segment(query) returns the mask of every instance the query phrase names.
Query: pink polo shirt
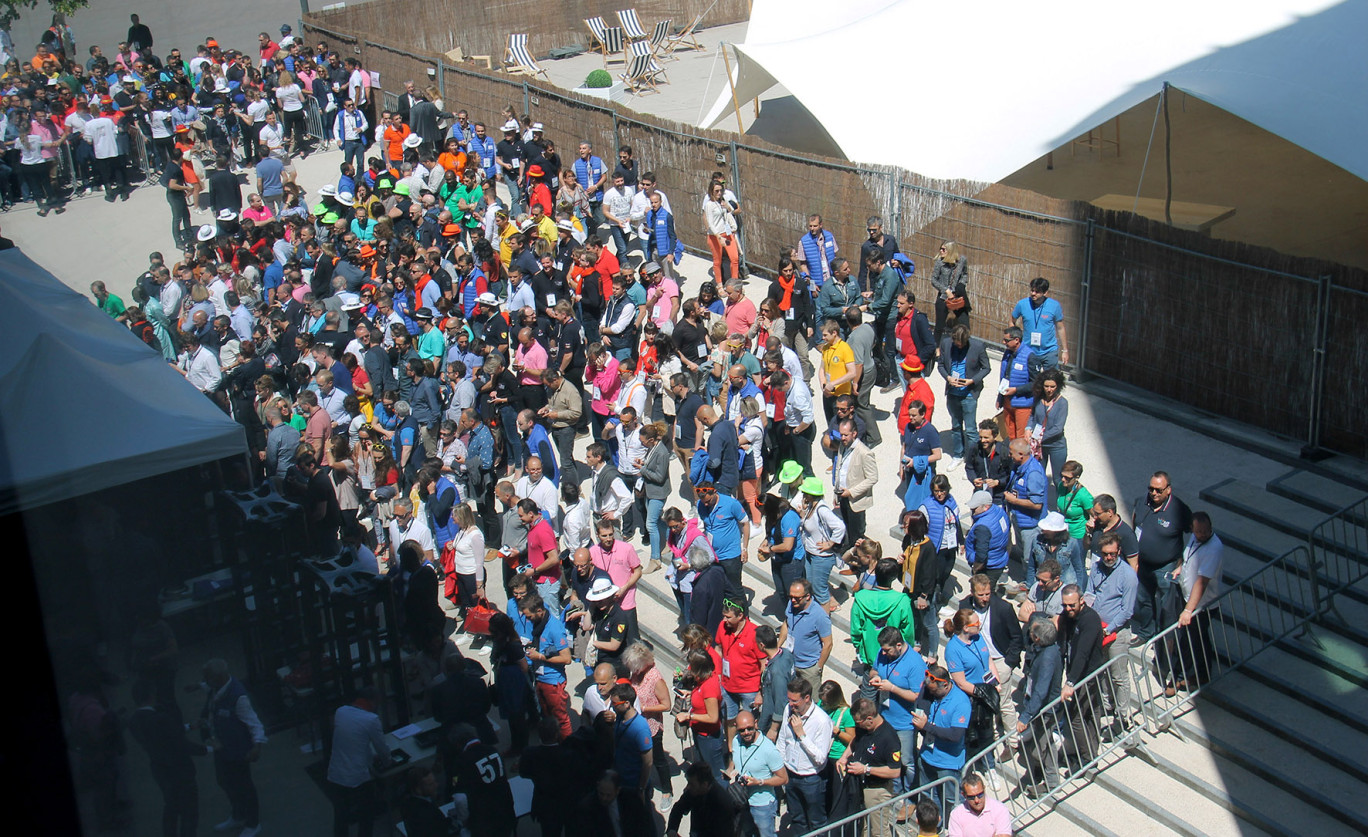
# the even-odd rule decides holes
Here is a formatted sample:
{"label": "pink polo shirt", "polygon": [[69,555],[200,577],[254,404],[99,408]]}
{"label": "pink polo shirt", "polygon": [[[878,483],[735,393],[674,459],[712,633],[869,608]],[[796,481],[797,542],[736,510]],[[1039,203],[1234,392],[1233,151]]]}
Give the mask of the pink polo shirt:
{"label": "pink polo shirt", "polygon": [[656,301],[651,313],[651,319],[662,329],[666,328],[666,324],[672,322],[671,315],[673,306],[672,301],[681,295],[677,284],[674,280],[664,276],[657,286],[648,291],[648,299],[651,294],[656,293],[658,287],[659,297]]}
{"label": "pink polo shirt", "polygon": [[610,356],[602,370],[585,381],[587,391],[591,399],[591,407],[594,412],[604,416],[611,415],[613,406],[622,381],[618,373],[619,362]]}
{"label": "pink polo shirt", "polygon": [[995,837],[995,835],[1009,835],[1013,834],[1010,814],[1003,803],[990,797],[986,797],[983,814],[975,814],[962,803],[956,806],[949,819],[948,830],[949,837]]}
{"label": "pink polo shirt", "polygon": [[[595,566],[608,574],[614,585],[620,587],[626,583],[634,569],[641,567],[641,563],[634,547],[625,540],[618,539],[610,552],[605,553],[601,545],[596,544],[590,548],[591,557]],[[625,594],[622,600],[622,609],[627,610],[634,610],[636,605],[636,591],[635,587]]]}
{"label": "pink polo shirt", "polygon": [[[520,343],[515,352],[515,358],[522,368],[544,372],[548,364],[548,354],[537,341],[533,340],[530,347],[525,350]],[[540,379],[522,373],[519,377],[519,383],[523,385],[537,385],[541,383]]]}
{"label": "pink polo shirt", "polygon": [[757,314],[755,306],[750,300],[743,298],[738,302],[726,307],[725,319],[729,335],[737,332],[745,336],[756,320]]}

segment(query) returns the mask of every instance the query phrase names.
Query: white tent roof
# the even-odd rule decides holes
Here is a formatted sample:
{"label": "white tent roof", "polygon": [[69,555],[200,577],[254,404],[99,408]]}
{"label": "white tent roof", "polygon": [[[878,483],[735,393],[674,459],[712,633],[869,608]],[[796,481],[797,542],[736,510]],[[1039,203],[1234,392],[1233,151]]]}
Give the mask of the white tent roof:
{"label": "white tent roof", "polygon": [[[1368,0],[1252,0],[1240,4],[1160,0],[1139,4],[1057,0],[1043,5],[983,0],[935,3],[924,0],[855,0],[834,6],[827,0],[756,0],[745,43],[733,45],[732,76],[742,103],[781,83],[813,114],[851,161],[898,165],[930,177],[997,182],[1058,146],[1157,94],[1166,82],[1311,151],[1359,177],[1368,179],[1368,109]],[[701,127],[717,127],[731,114],[731,91],[725,87]]]}
{"label": "white tent roof", "polygon": [[6,301],[0,308],[0,514],[7,514],[243,453],[246,439],[242,427],[216,408],[160,357],[127,330],[20,252],[14,249],[0,252],[0,284]]}

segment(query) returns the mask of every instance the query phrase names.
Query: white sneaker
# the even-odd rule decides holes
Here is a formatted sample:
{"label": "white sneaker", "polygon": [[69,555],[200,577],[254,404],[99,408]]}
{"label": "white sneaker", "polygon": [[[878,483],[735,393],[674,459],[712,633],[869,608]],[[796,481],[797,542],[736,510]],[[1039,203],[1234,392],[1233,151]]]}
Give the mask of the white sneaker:
{"label": "white sneaker", "polygon": [[245,828],[239,833],[239,837],[256,837],[261,831],[261,827],[259,824],[258,826]]}
{"label": "white sneaker", "polygon": [[962,467],[964,463],[964,459],[951,456],[949,459],[948,471],[953,471]]}
{"label": "white sneaker", "polygon": [[[994,793],[999,793],[1000,789],[1000,783],[994,770],[988,770],[986,774],[987,781]],[[246,835],[245,830],[242,834]]]}
{"label": "white sneaker", "polygon": [[220,832],[227,832],[236,830],[240,830],[243,826],[243,821],[234,818],[230,816],[228,819],[214,826],[214,830]]}
{"label": "white sneaker", "polygon": [[664,814],[668,814],[673,804],[672,796],[663,794],[657,796],[656,803],[657,810]]}

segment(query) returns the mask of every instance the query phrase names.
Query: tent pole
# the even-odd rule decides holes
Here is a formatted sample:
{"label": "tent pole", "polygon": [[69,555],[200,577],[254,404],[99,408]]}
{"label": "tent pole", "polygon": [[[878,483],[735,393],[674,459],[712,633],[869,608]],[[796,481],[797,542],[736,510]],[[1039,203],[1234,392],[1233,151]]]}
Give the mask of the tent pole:
{"label": "tent pole", "polygon": [[732,76],[731,72],[730,63],[726,50],[727,44],[723,43],[719,45],[719,50],[722,54],[726,76],[729,84],[734,111],[738,125],[738,133],[743,134],[745,133],[735,86],[735,81]]}
{"label": "tent pole", "polygon": [[1169,87],[1168,82],[1164,82],[1162,95],[1165,130],[1165,154],[1166,176],[1165,223],[1172,225],[1171,213],[1172,193],[1171,139],[1171,128],[1169,116],[1169,98],[1167,94]]}

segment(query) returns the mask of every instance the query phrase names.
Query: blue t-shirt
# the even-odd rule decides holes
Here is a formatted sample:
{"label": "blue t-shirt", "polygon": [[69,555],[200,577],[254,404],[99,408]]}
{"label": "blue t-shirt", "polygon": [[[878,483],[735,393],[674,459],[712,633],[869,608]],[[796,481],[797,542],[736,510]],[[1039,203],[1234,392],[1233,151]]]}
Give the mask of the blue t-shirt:
{"label": "blue t-shirt", "polygon": [[521,612],[518,607],[518,599],[510,598],[506,604],[506,613],[514,623],[516,633],[523,641],[525,645],[531,642],[535,629],[532,621]]}
{"label": "blue t-shirt", "polygon": [[[967,377],[967,354],[969,348],[968,344],[962,349],[952,344],[950,350],[950,367],[953,377],[963,379]],[[967,395],[971,390],[973,386],[957,387],[947,386],[947,393],[959,395]]]}
{"label": "blue t-shirt", "polygon": [[[928,724],[946,728],[961,728],[967,730],[972,709],[970,697],[955,685],[941,700],[932,702],[927,712]],[[921,758],[924,764],[940,768],[959,769],[965,765],[965,737],[954,743],[947,742],[930,735],[923,735]]]}
{"label": "blue t-shirt", "polygon": [[405,426],[397,429],[392,438],[392,452],[397,464],[400,460],[403,447],[410,447],[415,444],[416,436],[416,428],[411,426]]}
{"label": "blue t-shirt", "polygon": [[[538,652],[547,657],[554,657],[570,645],[562,621],[548,617],[537,646]],[[534,663],[536,682],[551,684],[562,684],[566,682],[565,665],[538,661]]]}
{"label": "blue t-shirt", "polygon": [[[920,653],[908,645],[903,654],[896,658],[889,658],[882,651],[877,655],[874,667],[882,679],[886,680],[901,689],[911,690],[919,695],[925,681],[926,665]],[[890,694],[886,705],[883,710],[883,718],[896,730],[908,730],[914,728],[911,712],[917,700],[909,700]]]}
{"label": "blue t-shirt", "polygon": [[278,159],[271,157],[267,157],[258,162],[255,168],[257,177],[262,181],[261,196],[266,197],[283,194],[283,186],[281,178],[283,170],[283,163]]}
{"label": "blue t-shirt", "polygon": [[1023,342],[1037,352],[1049,352],[1057,349],[1056,325],[1064,319],[1062,308],[1058,301],[1052,298],[1046,297],[1039,306],[1033,306],[1028,296],[1018,302],[1012,312],[1012,319],[1022,319]]}
{"label": "blue t-shirt", "polygon": [[791,508],[782,517],[779,523],[777,535],[777,540],[781,541],[790,537],[794,538],[794,549],[788,553],[771,553],[774,560],[787,560],[801,561],[805,560],[806,554],[803,542],[801,516]]}
{"label": "blue t-shirt", "polygon": [[947,671],[952,674],[956,672],[963,672],[968,682],[975,685],[987,682],[988,674],[990,670],[990,656],[986,643],[981,634],[975,637],[972,643],[967,644],[957,637],[947,641],[945,649],[945,660]]}
{"label": "blue t-shirt", "polygon": [[621,778],[623,788],[636,789],[640,780],[642,767],[641,754],[653,750],[653,741],[647,720],[639,713],[626,723],[615,722],[615,766]]}
{"label": "blue t-shirt", "polygon": [[[761,780],[769,779],[784,767],[784,761],[776,745],[764,735],[758,733],[753,744],[746,746],[739,735],[733,736],[732,747],[732,759],[738,774],[752,777]],[[750,792],[749,800],[752,807],[772,804],[777,801],[774,791],[771,787],[760,787]]]}
{"label": "blue t-shirt", "polygon": [[921,427],[915,428],[909,423],[903,435],[904,455],[911,458],[931,456],[934,449],[942,447],[940,436],[935,427],[928,421]]}
{"label": "blue t-shirt", "polygon": [[716,494],[717,500],[710,512],[700,505],[698,509],[700,519],[719,560],[731,560],[740,558],[741,548],[741,540],[740,525],[750,519],[740,502],[729,496],[722,494]]}
{"label": "blue t-shirt", "polygon": [[822,606],[814,601],[809,601],[807,609],[795,613],[791,606],[785,611],[788,635],[786,640],[794,657],[795,668],[809,668],[817,664],[821,657],[822,639],[831,635],[831,623],[829,615]]}

